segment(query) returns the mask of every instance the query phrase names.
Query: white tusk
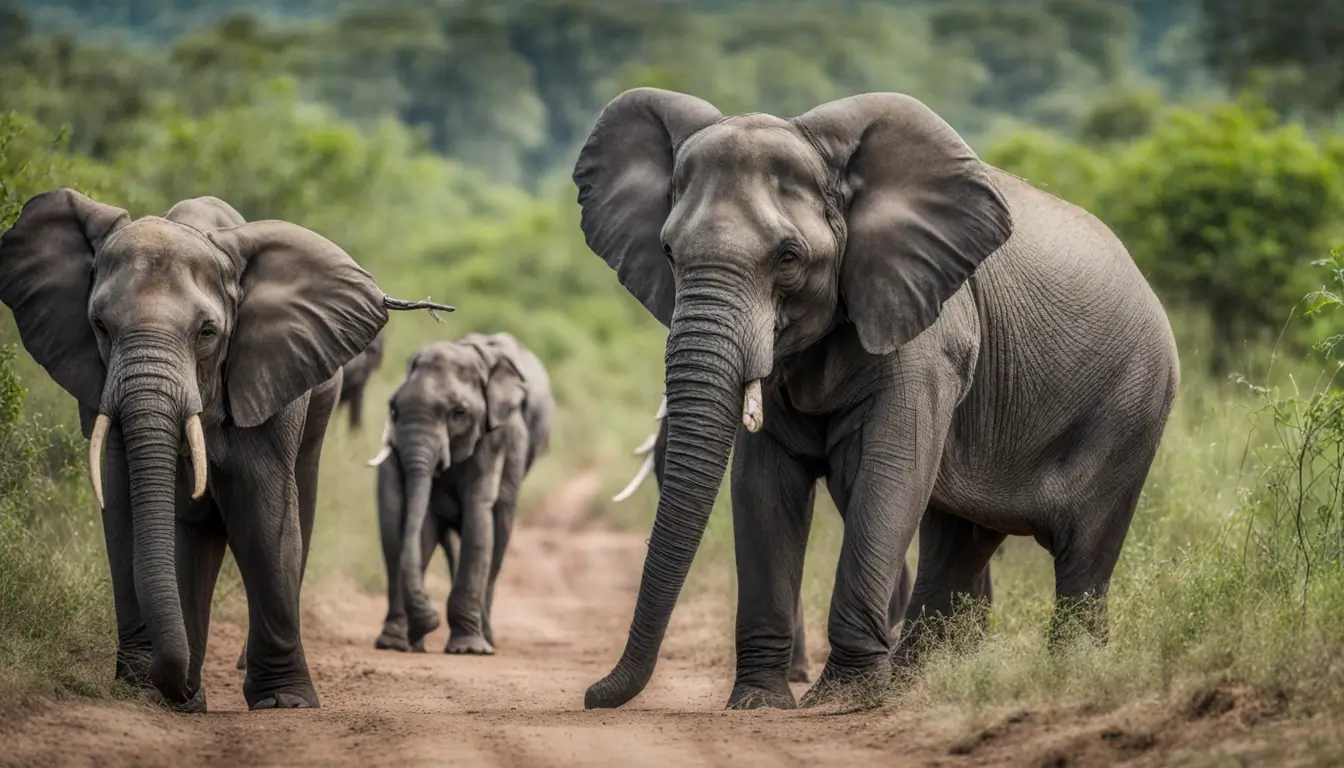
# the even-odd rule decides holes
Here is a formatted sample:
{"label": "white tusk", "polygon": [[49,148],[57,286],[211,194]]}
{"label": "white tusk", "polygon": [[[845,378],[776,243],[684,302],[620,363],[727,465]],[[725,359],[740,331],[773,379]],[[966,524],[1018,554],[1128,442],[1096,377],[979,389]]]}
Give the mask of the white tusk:
{"label": "white tusk", "polygon": [[104,509],[104,502],[101,473],[101,462],[104,443],[111,424],[110,417],[99,412],[96,419],[91,436],[89,452],[90,478],[95,499],[100,509]]}
{"label": "white tusk", "polygon": [[763,425],[764,420],[762,392],[760,378],[749,382],[746,386],[744,398],[742,419],[745,426],[753,433],[759,432]]}
{"label": "white tusk", "polygon": [[650,452],[645,458],[639,470],[635,476],[626,487],[622,491],[612,498],[612,502],[622,502],[631,496],[647,477],[653,468],[654,456]]}
{"label": "white tusk", "polygon": [[185,424],[185,431],[191,455],[194,475],[194,486],[191,497],[193,500],[200,499],[206,491],[207,479],[207,455],[205,439],[199,414],[192,414]]}
{"label": "white tusk", "polygon": [[394,429],[390,416],[385,422],[382,438],[382,444],[380,449],[376,456],[367,462],[367,466],[372,467],[378,466],[386,460],[391,453],[394,436]]}
{"label": "white tusk", "polygon": [[667,398],[665,394],[662,398],[659,408],[655,416],[655,420],[661,421],[666,416],[667,402]]}
{"label": "white tusk", "polygon": [[372,459],[367,462],[367,466],[374,467],[378,466],[385,461],[387,457],[391,454],[392,449],[390,445],[384,445],[376,455]]}
{"label": "white tusk", "polygon": [[652,450],[656,443],[658,435],[658,430],[656,430],[650,434],[643,443],[634,450],[633,455],[643,455],[650,452]]}

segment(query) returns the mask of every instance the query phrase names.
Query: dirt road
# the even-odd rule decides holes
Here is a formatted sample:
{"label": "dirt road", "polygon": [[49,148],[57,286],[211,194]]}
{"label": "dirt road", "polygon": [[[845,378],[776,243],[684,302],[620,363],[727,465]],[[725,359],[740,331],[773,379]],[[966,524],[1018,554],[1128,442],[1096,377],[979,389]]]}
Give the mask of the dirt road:
{"label": "dirt road", "polygon": [[[372,649],[384,610],[381,599],[352,591],[306,597],[305,642],[323,708],[315,710],[247,712],[241,694],[241,673],[232,668],[243,634],[238,625],[219,623],[213,628],[207,664],[208,715],[176,716],[128,704],[54,704],[19,723],[0,749],[0,763],[22,765],[234,765],[685,766],[1111,764],[1120,758],[1156,763],[1163,734],[1121,729],[1112,722],[1055,723],[1036,714],[1021,713],[966,739],[950,718],[896,711],[841,715],[808,712],[723,712],[731,677],[727,617],[721,608],[679,607],[655,677],[644,695],[616,711],[583,711],[583,693],[619,656],[634,601],[645,546],[640,537],[559,526],[518,530],[496,599],[497,655],[485,659],[442,655],[444,629],[428,638],[426,654],[402,654]],[[433,596],[446,595],[446,578],[429,582]],[[815,647],[814,675],[826,651]]]}

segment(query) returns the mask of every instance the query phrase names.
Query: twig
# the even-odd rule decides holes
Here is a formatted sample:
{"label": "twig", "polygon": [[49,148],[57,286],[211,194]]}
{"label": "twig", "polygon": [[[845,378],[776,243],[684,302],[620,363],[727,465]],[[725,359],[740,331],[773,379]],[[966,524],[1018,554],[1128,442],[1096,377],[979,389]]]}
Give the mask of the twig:
{"label": "twig", "polygon": [[430,315],[438,322],[443,322],[435,310],[450,312],[456,311],[454,307],[448,305],[432,302],[428,295],[424,301],[411,302],[394,298],[384,293],[384,304],[387,309],[402,311],[420,309],[427,309]]}

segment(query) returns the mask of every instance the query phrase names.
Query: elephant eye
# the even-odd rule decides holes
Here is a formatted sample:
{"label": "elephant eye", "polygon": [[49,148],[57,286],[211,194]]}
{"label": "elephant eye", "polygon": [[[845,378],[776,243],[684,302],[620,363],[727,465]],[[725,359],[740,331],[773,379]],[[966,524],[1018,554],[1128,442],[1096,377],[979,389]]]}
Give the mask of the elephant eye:
{"label": "elephant eye", "polygon": [[390,418],[394,421],[398,418],[398,409],[396,403],[394,399],[390,399],[388,403],[389,410],[389,414]]}
{"label": "elephant eye", "polygon": [[218,332],[217,328],[212,324],[204,324],[200,330],[200,337],[203,339],[211,339],[217,336]]}
{"label": "elephant eye", "polygon": [[668,243],[663,243],[662,247],[665,255],[669,263],[674,263],[674,260],[671,247]]}
{"label": "elephant eye", "polygon": [[106,336],[107,332],[106,326],[100,318],[94,317],[92,320],[92,324],[96,331]]}
{"label": "elephant eye", "polygon": [[451,409],[450,414],[453,418],[460,418],[466,415],[467,411],[465,407],[461,405],[456,405]]}

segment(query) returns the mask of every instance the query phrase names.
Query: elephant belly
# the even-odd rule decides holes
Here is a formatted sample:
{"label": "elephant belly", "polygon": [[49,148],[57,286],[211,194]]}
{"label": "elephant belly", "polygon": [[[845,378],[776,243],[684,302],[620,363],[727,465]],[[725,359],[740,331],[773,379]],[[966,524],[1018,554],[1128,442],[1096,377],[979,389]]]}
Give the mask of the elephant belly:
{"label": "elephant belly", "polygon": [[[1179,368],[1174,339],[1162,307],[1119,242],[1107,232],[1093,227],[1077,238],[1016,238],[983,265],[974,289],[983,335],[975,377],[951,424],[932,502],[947,511],[1003,533],[1041,536],[1083,518],[1112,514],[1116,496],[1135,492],[1145,479],[1179,384]],[[1014,214],[1024,225],[1031,216]]]}

